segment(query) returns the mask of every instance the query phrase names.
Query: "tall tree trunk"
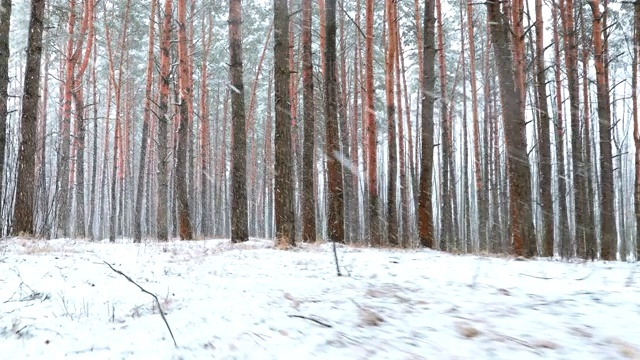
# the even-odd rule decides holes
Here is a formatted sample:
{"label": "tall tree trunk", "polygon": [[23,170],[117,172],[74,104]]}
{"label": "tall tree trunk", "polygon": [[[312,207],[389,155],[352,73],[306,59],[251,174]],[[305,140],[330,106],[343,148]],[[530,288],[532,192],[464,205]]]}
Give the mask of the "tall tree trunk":
{"label": "tall tree trunk", "polygon": [[636,247],[636,262],[640,257],[640,171],[640,134],[639,123],[637,91],[638,85],[638,72],[640,52],[640,1],[635,1],[634,6],[634,49],[632,71],[633,76],[632,81],[632,95],[634,130],[634,136],[636,153],[635,166],[635,204],[636,226],[636,237],[635,241]]}
{"label": "tall tree trunk", "polygon": [[[587,222],[587,214],[589,210],[585,192],[584,192],[586,179],[585,164],[585,160],[582,155],[583,151],[583,130],[581,126],[579,109],[580,105],[579,92],[579,82],[577,64],[577,48],[575,36],[576,32],[574,24],[574,14],[573,0],[560,0],[558,3],[562,21],[563,33],[563,40],[570,106],[570,113],[572,136],[571,143],[573,166],[573,177],[574,181],[573,185],[575,200],[575,207],[574,211],[576,232],[574,245],[579,242],[590,243],[591,229],[594,225]],[[567,247],[563,256],[569,257],[572,253],[571,249]],[[592,252],[596,250],[592,248],[588,251]]]}
{"label": "tall tree trunk", "polygon": [[365,103],[364,105],[366,122],[366,144],[365,146],[367,155],[366,164],[369,201],[367,205],[370,216],[370,236],[372,245],[377,246],[382,244],[382,236],[381,221],[379,213],[378,181],[377,180],[377,128],[375,114],[375,93],[373,63],[373,43],[374,33],[373,29],[374,17],[374,0],[366,0],[365,19],[366,24],[365,55]]}
{"label": "tall tree trunk", "polygon": [[301,190],[303,203],[302,206],[302,241],[307,242],[312,242],[316,240],[316,236],[315,193],[316,189],[314,171],[314,160],[315,138],[314,134],[315,124],[314,86],[313,75],[312,48],[312,17],[311,0],[302,0],[302,50],[303,84],[303,106],[304,126],[302,186]]}
{"label": "tall tree trunk", "polygon": [[171,78],[170,62],[172,18],[172,0],[164,0],[164,13],[160,45],[160,74],[159,78],[160,84],[160,92],[158,110],[157,142],[158,146],[157,152],[158,158],[158,198],[157,221],[157,236],[159,241],[167,241],[169,236],[168,231],[168,204],[170,164],[168,158],[169,154],[168,147],[168,125],[170,120],[167,115],[169,106],[169,90]]}
{"label": "tall tree trunk", "polygon": [[[337,73],[339,68],[339,87],[336,83],[337,102],[339,125],[340,152],[342,159],[340,160],[342,173],[343,193],[343,201],[344,205],[343,210],[343,219],[345,230],[345,242],[354,243],[358,241],[355,229],[357,229],[359,213],[356,203],[356,188],[353,186],[354,172],[350,170],[350,151],[356,144],[350,144],[350,129],[348,115],[349,93],[347,83],[346,47],[345,32],[345,16],[341,16],[339,24],[339,38],[336,51],[340,56],[340,60],[336,71]],[[339,6],[344,9],[344,0],[340,0]]]}
{"label": "tall tree trunk", "polygon": [[291,117],[289,103],[289,84],[290,80],[289,59],[289,16],[287,0],[274,0],[274,68],[275,90],[275,153],[275,207],[276,237],[278,242],[284,246],[295,246],[294,208],[293,203],[293,162],[291,136]]}
{"label": "tall tree trunk", "polygon": [[[408,231],[410,227],[408,225],[408,185],[406,177],[407,170],[406,168],[405,143],[405,135],[403,123],[404,121],[404,116],[410,116],[409,113],[403,114],[402,103],[403,94],[401,80],[402,77],[400,60],[402,51],[400,34],[397,21],[397,3],[392,4],[394,19],[393,33],[390,34],[394,38],[395,48],[395,58],[393,59],[395,67],[395,90],[397,109],[398,157],[399,181],[396,186],[400,188],[400,211],[399,218],[400,222],[398,233],[401,237],[398,242],[400,246],[407,247],[409,239]],[[409,128],[406,132],[409,133]]]}
{"label": "tall tree trunk", "polygon": [[542,0],[535,0],[535,11],[536,17],[535,28],[536,32],[535,57],[537,71],[536,78],[537,111],[540,119],[539,151],[540,155],[540,198],[543,220],[543,248],[542,255],[551,258],[554,254],[554,241],[552,191],[552,184],[551,175],[552,167],[551,150],[549,126],[550,121],[547,102],[546,77],[546,68],[544,56],[544,27],[542,13]]}
{"label": "tall tree trunk", "polygon": [[440,108],[442,136],[442,237],[439,246],[445,249],[449,249],[453,240],[454,230],[456,223],[453,214],[452,207],[455,196],[454,164],[452,150],[452,126],[448,111],[447,76],[445,55],[444,54],[444,40],[441,4],[441,0],[435,0],[438,32],[437,34],[439,67],[440,89]]}
{"label": "tall tree trunk", "polygon": [[389,244],[393,246],[398,246],[398,219],[396,199],[397,187],[397,146],[396,123],[396,107],[394,99],[394,81],[396,50],[397,49],[396,42],[394,37],[396,20],[394,10],[394,0],[386,0],[386,12],[388,31],[388,37],[386,53],[385,87],[386,89],[386,110],[388,131],[387,135],[388,147],[388,184],[387,189],[388,193],[387,200],[387,232]]}
{"label": "tall tree trunk", "polygon": [[[462,122],[462,146],[463,148],[461,174],[462,203],[463,205],[459,216],[462,220],[461,236],[458,238],[461,245],[460,251],[468,252],[469,245],[474,249],[476,241],[475,236],[471,236],[471,226],[470,203],[471,192],[469,186],[469,170],[468,161],[469,155],[468,142],[467,94],[467,83],[466,60],[465,53],[463,50],[460,55],[461,59],[462,73],[462,101],[463,105]],[[461,25],[460,30],[461,46],[464,50],[466,46],[464,27],[464,16],[463,12],[464,7],[460,5],[459,16]],[[468,41],[473,42],[473,38]],[[472,74],[472,77],[476,75]]]}
{"label": "tall tree trunk", "polygon": [[561,62],[558,17],[558,11],[554,0],[552,8],[552,16],[553,20],[552,25],[554,37],[554,62],[555,92],[556,117],[555,122],[555,135],[557,172],[556,176],[558,183],[558,192],[557,196],[558,206],[558,224],[556,224],[557,238],[559,241],[558,247],[560,256],[565,256],[569,242],[569,236],[564,235],[569,233],[567,206],[567,192],[566,187],[567,179],[565,175],[564,124],[562,91]]}
{"label": "tall tree trunk", "polygon": [[436,54],[435,41],[435,0],[425,0],[424,18],[423,57],[422,61],[424,73],[422,84],[421,140],[422,145],[421,156],[420,189],[418,213],[420,245],[426,247],[435,248],[432,206],[432,184],[434,133],[435,75],[435,58]]}
{"label": "tall tree trunk", "polygon": [[88,233],[92,240],[96,240],[96,231],[94,231],[94,227],[96,210],[96,203],[98,158],[98,123],[97,90],[97,78],[96,74],[97,62],[97,57],[96,44],[94,41],[94,46],[91,77],[93,112],[93,132],[94,136],[92,158],[92,166],[90,192],[90,214],[88,228]]}
{"label": "tall tree trunk", "polygon": [[[120,44],[119,48],[122,52],[119,59],[118,69],[116,78],[115,62],[111,46],[110,33],[109,29],[105,24],[105,31],[109,64],[110,77],[115,95],[115,105],[116,109],[115,116],[115,129],[113,151],[113,157],[111,187],[110,222],[109,220],[109,241],[114,243],[119,228],[117,225],[118,212],[117,199],[117,182],[118,178],[122,178],[123,168],[123,158],[121,133],[122,111],[121,101],[123,80],[123,69],[127,39],[128,19],[130,12],[130,0],[127,0],[124,12],[124,17],[122,21]],[[106,4],[105,6],[105,18],[106,16]],[[120,212],[124,211],[120,206]]]}
{"label": "tall tree trunk", "polygon": [[536,241],[534,231],[531,192],[531,174],[527,150],[526,125],[524,114],[522,111],[520,90],[516,83],[516,79],[511,50],[511,42],[509,29],[497,1],[487,1],[488,19],[500,84],[500,91],[503,107],[503,121],[506,139],[508,163],[507,175],[509,182],[509,202],[511,237],[515,254],[519,256],[533,256]]}
{"label": "tall tree trunk", "polygon": [[148,56],[146,74],[145,93],[145,99],[140,156],[135,203],[134,228],[134,242],[139,243],[142,237],[142,206],[144,191],[144,176],[146,167],[147,145],[149,134],[149,123],[151,120],[151,103],[154,62],[154,45],[155,41],[154,22],[156,6],[156,1],[152,1],[148,32],[149,34],[149,40],[147,54]]}
{"label": "tall tree trunk", "polygon": [[60,148],[58,152],[57,167],[57,177],[58,181],[57,194],[57,226],[56,237],[64,237],[68,236],[69,226],[69,218],[70,208],[68,200],[70,176],[70,171],[69,167],[71,162],[70,153],[71,135],[70,128],[72,105],[72,97],[74,82],[74,77],[76,61],[74,48],[76,13],[76,0],[69,0],[68,37],[66,46],[65,65],[65,77],[63,91],[62,117],[60,125],[61,129],[60,134]]}
{"label": "tall tree trunk", "polygon": [[[595,224],[595,217],[593,204],[594,184],[592,175],[597,171],[594,169],[595,163],[592,159],[591,154],[592,150],[591,123],[591,115],[589,95],[589,89],[590,85],[588,81],[582,81],[583,111],[583,118],[584,132],[583,136],[584,142],[584,171],[583,192],[585,201],[586,212],[584,215],[584,222],[587,224]],[[578,11],[582,38],[582,79],[588,79],[588,67],[591,54],[591,40],[586,30],[584,12],[584,7],[580,6]],[[596,244],[595,231],[590,228],[586,228],[587,236],[586,241],[580,241],[576,246],[578,255],[587,258],[589,251],[595,258],[596,252]]]}
{"label": "tall tree trunk", "polygon": [[602,14],[599,7],[599,0],[593,0],[590,4],[593,15],[592,34],[595,57],[595,62],[598,110],[598,115],[600,127],[600,161],[601,189],[600,206],[602,238],[601,243],[601,255],[603,260],[615,260],[617,249],[613,182],[612,134],[612,130],[609,92],[607,75],[605,49],[603,45],[603,39]]}
{"label": "tall tree trunk", "polygon": [[179,234],[181,240],[189,240],[193,239],[193,234],[188,195],[188,160],[187,156],[189,136],[192,83],[189,68],[189,54],[186,30],[186,0],[178,0],[177,9],[178,39],[179,72],[180,94],[178,140],[176,168],[176,186],[178,206],[179,224]]}
{"label": "tall tree trunk", "polygon": [[[81,33],[76,45],[76,60],[79,66],[78,72],[75,74],[73,96],[76,105],[75,122],[75,129],[76,169],[76,190],[75,195],[76,205],[76,213],[75,217],[76,223],[76,237],[84,238],[86,234],[85,227],[85,173],[84,169],[85,165],[85,129],[86,123],[83,83],[84,74],[88,66],[89,60],[93,49],[94,37],[95,32],[93,23],[94,15],[94,0],[85,0],[83,8],[83,16]],[[88,29],[89,32],[87,44],[83,54],[82,55],[83,43]]]}
{"label": "tall tree trunk", "polygon": [[326,48],[324,54],[325,69],[324,80],[324,107],[326,122],[327,160],[328,182],[328,237],[330,241],[339,242],[344,242],[345,237],[344,228],[344,197],[342,179],[342,171],[337,108],[336,43],[336,0],[326,0],[325,27]]}
{"label": "tall tree trunk", "polygon": [[[483,179],[482,174],[483,164],[487,167],[486,161],[483,160],[480,144],[480,132],[479,115],[477,93],[477,81],[475,61],[475,40],[474,29],[475,23],[473,17],[473,9],[472,2],[467,2],[467,24],[469,44],[469,59],[471,93],[474,149],[474,170],[475,186],[477,194],[477,201],[479,246],[478,251],[481,247],[481,244],[487,241],[487,232],[488,226],[487,222],[489,210],[487,198],[488,194],[485,190],[484,183],[487,179]],[[487,124],[487,118],[484,123]]]}
{"label": "tall tree trunk", "polygon": [[213,26],[212,14],[205,14],[207,21],[203,20],[202,29],[202,37],[205,44],[204,48],[203,61],[201,67],[200,111],[201,131],[200,143],[201,149],[201,193],[200,197],[201,205],[201,219],[202,233],[205,238],[212,235],[212,211],[210,197],[211,197],[210,154],[210,148],[211,144],[210,135],[208,96],[209,96],[208,79],[208,59],[213,38],[212,30]]}
{"label": "tall tree trunk", "polygon": [[246,177],[246,128],[244,102],[244,94],[242,48],[242,7],[241,0],[230,0],[229,15],[229,28],[230,72],[232,91],[231,90],[232,122],[233,126],[232,137],[233,146],[232,151],[231,184],[231,214],[232,218],[231,239],[233,243],[248,241],[248,227]]}
{"label": "tall tree trunk", "polygon": [[45,0],[32,0],[27,49],[26,66],[24,82],[24,94],[22,104],[21,129],[21,141],[18,153],[18,170],[12,234],[17,235],[24,235],[29,236],[34,234],[33,223],[34,218],[33,214],[35,182],[35,165],[38,107],[41,70],[42,38]]}
{"label": "tall tree trunk", "polygon": [[[2,0],[0,3],[0,199],[5,199],[4,193],[5,191],[4,184],[5,157],[7,124],[8,112],[8,86],[10,82],[8,65],[9,66],[10,49],[9,46],[10,24],[12,7],[12,0]],[[4,232],[0,230],[0,236],[4,236]],[[2,200],[0,200],[0,209],[2,205]],[[45,162],[43,157],[42,161]]]}

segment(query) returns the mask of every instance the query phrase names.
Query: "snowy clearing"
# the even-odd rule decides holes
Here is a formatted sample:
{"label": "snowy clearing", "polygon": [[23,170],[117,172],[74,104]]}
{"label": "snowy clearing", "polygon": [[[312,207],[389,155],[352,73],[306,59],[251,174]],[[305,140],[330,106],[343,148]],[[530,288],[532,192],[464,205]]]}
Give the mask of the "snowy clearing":
{"label": "snowy clearing", "polygon": [[[427,250],[380,250],[339,247],[339,256],[347,276],[337,278],[330,245],[310,245],[290,251],[274,250],[270,241],[257,240],[237,246],[221,240],[140,244],[75,242],[70,240],[34,241],[11,239],[0,242],[0,358],[5,359],[37,358],[102,359],[312,359],[527,359],[532,358],[591,359],[640,359],[640,264],[591,262],[562,263],[545,259],[534,261],[451,255]],[[157,296],[178,344],[176,348],[152,298],[104,263],[108,263]]]}

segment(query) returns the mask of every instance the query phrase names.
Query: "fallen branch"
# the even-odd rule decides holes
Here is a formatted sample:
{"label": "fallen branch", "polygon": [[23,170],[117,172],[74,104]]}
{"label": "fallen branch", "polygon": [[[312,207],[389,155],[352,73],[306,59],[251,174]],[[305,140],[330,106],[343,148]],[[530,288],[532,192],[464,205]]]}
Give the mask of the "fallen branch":
{"label": "fallen branch", "polygon": [[139,288],[143,292],[153,297],[158,308],[161,317],[167,327],[170,334],[173,340],[175,346],[177,347],[177,343],[170,327],[162,310],[158,297],[154,294],[148,291],[142,287],[121,271],[117,270],[110,264],[105,261],[103,262],[108,266],[115,272],[123,276],[130,282]]}
{"label": "fallen branch", "polygon": [[544,277],[532,275],[527,274],[523,273],[520,273],[520,275],[529,277],[534,278],[545,280],[552,280],[553,278],[548,277]]}
{"label": "fallen branch", "polygon": [[289,317],[294,318],[299,318],[311,321],[324,327],[328,328],[332,328],[332,325],[328,324],[316,319],[309,317],[301,315],[288,315]]}

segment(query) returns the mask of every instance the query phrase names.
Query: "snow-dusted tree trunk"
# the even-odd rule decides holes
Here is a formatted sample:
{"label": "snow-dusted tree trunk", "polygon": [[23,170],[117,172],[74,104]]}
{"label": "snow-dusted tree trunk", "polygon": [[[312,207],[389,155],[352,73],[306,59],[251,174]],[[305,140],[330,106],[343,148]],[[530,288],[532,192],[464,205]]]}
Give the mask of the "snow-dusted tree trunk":
{"label": "snow-dusted tree trunk", "polygon": [[248,240],[248,233],[246,160],[246,127],[244,101],[243,64],[242,53],[242,7],[241,0],[229,0],[229,40],[230,60],[229,64],[231,85],[232,125],[232,152],[231,185],[231,237],[232,242],[243,242]]}
{"label": "snow-dusted tree trunk", "polygon": [[16,200],[14,210],[14,217],[12,233],[16,235],[33,235],[35,180],[35,164],[38,108],[40,87],[41,69],[42,40],[44,24],[44,14],[45,0],[32,0],[27,49],[26,68],[24,82],[24,94],[22,104],[21,129],[21,141],[18,154],[18,173],[16,193]]}

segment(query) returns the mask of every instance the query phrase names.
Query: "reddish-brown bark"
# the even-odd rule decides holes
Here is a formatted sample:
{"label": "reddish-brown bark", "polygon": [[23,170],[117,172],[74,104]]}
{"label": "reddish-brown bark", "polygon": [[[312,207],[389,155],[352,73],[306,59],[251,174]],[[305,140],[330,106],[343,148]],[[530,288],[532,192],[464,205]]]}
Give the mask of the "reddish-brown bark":
{"label": "reddish-brown bark", "polygon": [[189,62],[188,41],[186,31],[186,0],[178,0],[177,5],[178,43],[179,98],[180,102],[179,109],[178,143],[176,157],[175,182],[178,207],[178,221],[179,235],[181,240],[189,240],[193,239],[193,233],[191,219],[191,214],[189,206],[187,168],[188,135],[189,133],[192,102],[191,98],[192,86],[192,79],[190,75]]}

